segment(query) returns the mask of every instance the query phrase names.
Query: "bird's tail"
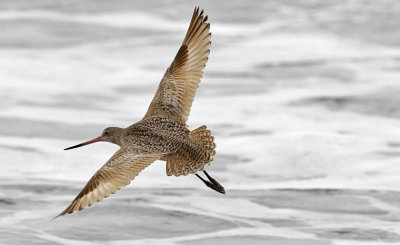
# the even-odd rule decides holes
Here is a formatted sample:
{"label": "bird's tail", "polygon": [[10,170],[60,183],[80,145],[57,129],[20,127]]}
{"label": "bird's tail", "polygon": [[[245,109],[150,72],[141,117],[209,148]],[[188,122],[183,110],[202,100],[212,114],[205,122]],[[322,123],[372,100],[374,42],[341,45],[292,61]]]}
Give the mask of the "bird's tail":
{"label": "bird's tail", "polygon": [[212,160],[216,152],[215,151],[216,144],[214,142],[214,138],[211,134],[211,131],[206,128],[206,126],[202,126],[190,132],[190,142],[177,153],[168,157],[167,162],[167,166],[166,170],[168,176],[173,175],[177,176],[184,175],[193,174],[204,169],[205,166],[209,165]]}
{"label": "bird's tail", "polygon": [[213,156],[216,154],[215,147],[216,149],[216,145],[214,142],[214,138],[211,134],[211,131],[207,129],[208,128],[204,125],[190,132],[190,137],[192,142],[193,142],[198,146],[199,146],[204,154],[204,156],[202,160],[207,163],[209,163],[213,160]]}

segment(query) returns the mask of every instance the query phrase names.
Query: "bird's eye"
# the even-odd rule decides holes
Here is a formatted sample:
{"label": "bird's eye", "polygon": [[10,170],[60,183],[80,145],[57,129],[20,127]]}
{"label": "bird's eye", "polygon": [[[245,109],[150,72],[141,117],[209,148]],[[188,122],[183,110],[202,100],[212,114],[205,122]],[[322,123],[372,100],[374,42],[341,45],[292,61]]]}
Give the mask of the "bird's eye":
{"label": "bird's eye", "polygon": [[106,131],[105,130],[104,135],[109,135],[109,133],[110,132]]}

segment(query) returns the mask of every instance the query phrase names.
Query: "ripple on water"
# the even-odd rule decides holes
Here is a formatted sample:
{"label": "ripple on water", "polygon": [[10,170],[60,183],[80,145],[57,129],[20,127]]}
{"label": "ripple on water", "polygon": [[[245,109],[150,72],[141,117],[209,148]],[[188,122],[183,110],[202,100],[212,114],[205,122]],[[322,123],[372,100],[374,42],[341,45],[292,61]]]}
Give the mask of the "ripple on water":
{"label": "ripple on water", "polygon": [[297,106],[323,106],[331,110],[340,111],[350,111],[368,115],[374,115],[378,116],[400,118],[400,107],[398,106],[400,103],[400,96],[397,95],[400,93],[400,88],[387,88],[376,92],[358,96],[324,96],[304,99],[299,101],[290,103],[290,105]]}
{"label": "ripple on water", "polygon": [[324,213],[352,214],[369,215],[382,215],[387,214],[387,212],[378,208],[373,206],[368,200],[362,197],[363,194],[369,198],[370,194],[368,191],[355,194],[353,191],[341,190],[340,191],[328,189],[329,190],[315,190],[311,189],[307,190],[284,190],[275,190],[267,191],[259,196],[254,196],[254,192],[250,193],[254,202],[273,208],[285,208],[305,210]]}
{"label": "ripple on water", "polygon": [[31,137],[56,138],[57,139],[63,138],[64,139],[82,139],[82,135],[97,135],[104,125],[91,125],[87,124],[79,125],[73,125],[65,123],[57,122],[43,121],[26,119],[7,117],[0,117],[0,135],[9,136],[14,136],[30,138]]}
{"label": "ripple on water", "polygon": [[[98,241],[123,240],[133,239],[156,238],[165,238],[181,234],[197,234],[226,229],[236,228],[235,224],[231,222],[213,217],[179,211],[167,210],[149,206],[138,206],[134,204],[122,205],[118,203],[109,201],[100,208],[90,208],[84,213],[77,215],[70,215],[56,219],[51,226],[47,230],[48,233],[63,238],[75,240]],[[97,217],[102,217],[99,223]]]}
{"label": "ripple on water", "polygon": [[206,238],[181,242],[178,244],[187,245],[197,245],[208,244],[231,245],[240,245],[244,244],[259,245],[278,245],[276,244],[283,245],[327,245],[331,244],[331,242],[312,239],[288,239],[279,237],[267,236],[256,236],[245,235],[241,236],[215,237],[210,238]]}
{"label": "ripple on water", "polygon": [[387,231],[380,229],[368,229],[350,228],[342,229],[326,229],[322,230],[316,229],[315,232],[318,237],[329,239],[343,239],[350,240],[371,241],[394,242],[400,242],[400,236],[396,233]]}

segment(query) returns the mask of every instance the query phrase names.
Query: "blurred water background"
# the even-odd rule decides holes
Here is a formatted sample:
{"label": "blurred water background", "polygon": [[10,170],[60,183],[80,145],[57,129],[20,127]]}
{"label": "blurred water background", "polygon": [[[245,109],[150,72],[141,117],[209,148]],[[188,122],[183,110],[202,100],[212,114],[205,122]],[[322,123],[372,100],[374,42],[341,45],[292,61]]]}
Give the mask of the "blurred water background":
{"label": "blurred water background", "polygon": [[[1,0],[0,8],[0,244],[249,244],[338,244],[400,244],[400,187],[400,37],[399,26],[400,6],[395,0],[313,1],[309,0],[265,1],[209,1],[48,0]],[[62,148],[96,137],[108,126],[125,127],[141,119],[147,109],[162,76],[175,55],[187,29],[194,7],[199,5],[209,16],[212,33],[212,49],[202,82],[196,96],[188,122],[191,130],[206,123],[216,137],[217,155],[208,171],[225,186],[227,194],[223,196],[207,188],[194,176],[176,178],[165,176],[165,162],[157,161],[138,176],[131,185],[90,208],[48,222],[68,205],[96,170],[102,166],[117,149],[115,145],[100,143],[66,152]]]}

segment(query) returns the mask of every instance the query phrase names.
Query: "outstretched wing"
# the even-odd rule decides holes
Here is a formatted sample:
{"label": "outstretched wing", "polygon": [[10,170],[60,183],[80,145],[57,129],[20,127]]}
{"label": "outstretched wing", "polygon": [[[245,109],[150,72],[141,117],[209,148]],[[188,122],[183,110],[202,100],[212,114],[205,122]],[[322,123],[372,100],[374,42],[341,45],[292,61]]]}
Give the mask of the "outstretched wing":
{"label": "outstretched wing", "polygon": [[211,41],[210,24],[206,22],[209,17],[203,15],[203,11],[199,12],[198,7],[194,11],[192,19],[184,40],[173,62],[167,70],[149,107],[145,117],[157,115],[166,115],[175,120],[186,123],[195,94],[197,88],[203,75],[203,69],[206,64],[210,50]]}
{"label": "outstretched wing", "polygon": [[70,213],[81,210],[98,202],[119,190],[120,188],[129,184],[142,170],[161,157],[161,153],[152,153],[143,151],[129,147],[121,147],[111,158],[108,162],[99,169],[89,181],[83,189],[67,208],[60,214],[57,217]]}

